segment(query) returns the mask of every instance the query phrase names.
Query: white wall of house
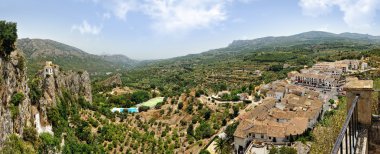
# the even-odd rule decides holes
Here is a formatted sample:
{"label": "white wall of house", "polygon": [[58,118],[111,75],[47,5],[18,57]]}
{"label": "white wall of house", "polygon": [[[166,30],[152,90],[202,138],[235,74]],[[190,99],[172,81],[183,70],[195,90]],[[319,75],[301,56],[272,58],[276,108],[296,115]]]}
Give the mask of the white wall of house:
{"label": "white wall of house", "polygon": [[234,137],[234,144],[235,152],[237,152],[239,148],[239,146],[243,147],[244,152],[246,149],[246,147],[245,147],[248,142],[247,138]]}
{"label": "white wall of house", "polygon": [[46,77],[48,75],[53,75],[53,69],[50,67],[45,67],[44,70],[44,76]]}
{"label": "white wall of house", "polygon": [[48,133],[53,135],[54,134],[52,130],[52,126],[51,125],[43,126],[41,125],[40,120],[40,116],[38,112],[36,115],[35,113],[35,123],[34,121],[36,128],[38,134],[44,133]]}
{"label": "white wall of house", "polygon": [[275,92],[275,97],[277,100],[281,100],[284,96],[284,93],[282,92]]}

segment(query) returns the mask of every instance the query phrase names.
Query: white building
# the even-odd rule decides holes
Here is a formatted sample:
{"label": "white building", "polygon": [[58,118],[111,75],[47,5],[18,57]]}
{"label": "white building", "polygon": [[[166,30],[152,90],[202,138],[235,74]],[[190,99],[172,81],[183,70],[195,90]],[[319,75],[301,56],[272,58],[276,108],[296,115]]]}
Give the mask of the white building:
{"label": "white building", "polygon": [[46,61],[46,63],[44,69],[44,75],[45,77],[53,75],[53,66],[54,66],[51,61]]}
{"label": "white building", "polygon": [[361,70],[366,70],[364,69],[368,68],[368,63],[364,62],[362,62],[361,65]]}
{"label": "white building", "polygon": [[39,113],[35,114],[35,123],[34,121],[36,128],[38,134],[44,133],[48,133],[52,135],[54,135],[53,130],[52,132],[52,127],[51,125],[43,126],[42,127],[40,120],[40,116]]}

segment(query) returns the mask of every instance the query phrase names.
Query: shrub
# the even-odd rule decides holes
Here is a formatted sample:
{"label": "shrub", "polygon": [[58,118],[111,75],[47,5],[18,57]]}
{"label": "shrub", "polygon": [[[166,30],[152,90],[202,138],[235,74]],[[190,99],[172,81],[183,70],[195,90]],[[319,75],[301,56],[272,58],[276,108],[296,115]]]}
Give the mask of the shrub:
{"label": "shrub", "polygon": [[331,104],[335,104],[335,101],[332,99],[330,99],[329,102]]}
{"label": "shrub", "polygon": [[144,112],[149,110],[151,108],[147,106],[141,106],[138,108],[139,112]]}
{"label": "shrub", "polygon": [[18,63],[17,67],[22,71],[24,71],[25,65],[25,58],[23,56],[19,55],[18,56]]}
{"label": "shrub", "polygon": [[2,148],[1,150],[0,148],[0,153],[8,154],[13,153],[31,154],[36,153],[31,145],[26,144],[15,134],[10,134],[7,139],[3,144],[4,144]]}
{"label": "shrub", "polygon": [[25,98],[23,93],[17,92],[19,93],[14,94],[11,99],[11,103],[15,106],[18,106]]}
{"label": "shrub", "polygon": [[155,107],[155,109],[161,109],[161,108],[163,104],[162,102],[158,103],[157,103]]}
{"label": "shrub", "polygon": [[42,95],[42,91],[40,87],[39,88],[38,83],[39,79],[37,78],[34,79],[29,82],[30,91],[29,96],[33,105],[37,103],[37,102],[40,98]]}
{"label": "shrub", "polygon": [[34,143],[37,139],[37,132],[35,128],[33,127],[26,127],[25,129],[24,127],[23,134],[23,140],[28,141],[32,143]]}

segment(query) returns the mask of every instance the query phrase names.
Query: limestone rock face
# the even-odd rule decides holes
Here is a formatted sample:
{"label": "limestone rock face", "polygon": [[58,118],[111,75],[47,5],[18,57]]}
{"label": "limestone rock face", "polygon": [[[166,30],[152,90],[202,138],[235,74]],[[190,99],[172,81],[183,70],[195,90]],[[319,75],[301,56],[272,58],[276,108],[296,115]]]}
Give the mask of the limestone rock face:
{"label": "limestone rock face", "polygon": [[[6,139],[9,134],[16,133],[22,136],[23,128],[26,126],[32,126],[31,107],[31,103],[29,97],[29,89],[27,83],[26,71],[25,62],[24,58],[19,51],[14,51],[7,57],[0,57],[0,102],[0,145],[2,145]],[[17,93],[21,93],[25,96],[22,102],[16,106],[14,106],[15,110],[12,111],[12,106],[11,102],[12,96]]]}
{"label": "limestone rock face", "polygon": [[87,101],[91,103],[92,101],[91,83],[88,71],[81,72],[65,71],[61,71],[57,65],[52,65],[51,67],[53,73],[47,75],[45,71],[46,71],[46,65],[44,70],[40,71],[38,75],[40,80],[39,83],[40,87],[42,90],[42,96],[39,100],[38,109],[41,115],[41,124],[44,125],[48,123],[47,116],[47,110],[49,107],[53,107],[57,105],[57,101],[59,97],[63,97],[64,92],[67,92],[75,98],[83,97]]}
{"label": "limestone rock face", "polygon": [[100,82],[101,85],[106,86],[112,86],[117,85],[115,86],[120,86],[122,85],[121,74],[117,73],[119,74],[116,74],[110,77],[105,80]]}

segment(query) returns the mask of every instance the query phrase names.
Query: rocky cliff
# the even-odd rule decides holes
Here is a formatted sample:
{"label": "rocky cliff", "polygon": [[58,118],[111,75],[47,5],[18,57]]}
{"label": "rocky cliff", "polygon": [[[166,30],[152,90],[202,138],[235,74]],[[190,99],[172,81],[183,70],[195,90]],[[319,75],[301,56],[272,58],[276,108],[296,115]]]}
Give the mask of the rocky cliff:
{"label": "rocky cliff", "polygon": [[120,86],[122,85],[121,74],[119,73],[116,74],[104,80],[99,83],[100,85],[108,87],[111,86]]}
{"label": "rocky cliff", "polygon": [[42,90],[42,94],[37,104],[37,109],[41,116],[41,124],[46,126],[47,122],[47,110],[49,107],[53,107],[57,105],[57,101],[60,97],[64,97],[64,93],[66,92],[71,95],[75,98],[83,97],[87,102],[92,102],[91,83],[88,71],[81,72],[67,71],[61,71],[58,65],[55,65],[50,62],[47,62],[43,70],[39,71],[37,78],[39,81],[38,87]]}
{"label": "rocky cliff", "polygon": [[0,94],[1,98],[0,109],[0,145],[3,144],[6,138],[9,134],[16,133],[22,135],[23,129],[24,127],[32,125],[31,106],[30,100],[28,95],[29,93],[29,89],[27,83],[26,71],[25,62],[24,58],[19,51],[14,51],[9,55],[0,57]]}

